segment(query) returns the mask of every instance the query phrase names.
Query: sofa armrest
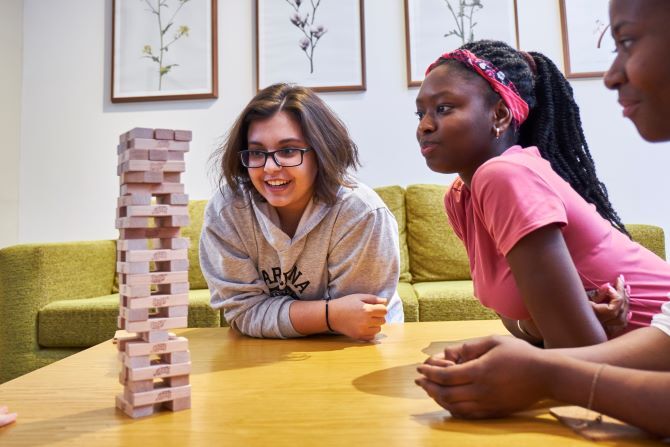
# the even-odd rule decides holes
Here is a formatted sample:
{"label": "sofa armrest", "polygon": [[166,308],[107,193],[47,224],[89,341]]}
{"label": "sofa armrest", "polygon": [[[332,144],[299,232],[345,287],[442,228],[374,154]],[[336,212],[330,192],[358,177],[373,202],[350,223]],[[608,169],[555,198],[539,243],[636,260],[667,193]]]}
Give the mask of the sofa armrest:
{"label": "sofa armrest", "polygon": [[651,251],[663,259],[665,259],[665,245],[664,232],[662,228],[654,225],[636,224],[627,224],[625,225],[633,240]]}
{"label": "sofa armrest", "polygon": [[40,309],[48,303],[63,299],[85,298],[110,294],[115,274],[116,252],[116,243],[112,240],[100,241],[34,244],[18,245],[0,249],[0,383],[26,371],[25,364],[32,359],[35,363],[39,363],[36,355],[39,348],[37,340],[37,316]]}

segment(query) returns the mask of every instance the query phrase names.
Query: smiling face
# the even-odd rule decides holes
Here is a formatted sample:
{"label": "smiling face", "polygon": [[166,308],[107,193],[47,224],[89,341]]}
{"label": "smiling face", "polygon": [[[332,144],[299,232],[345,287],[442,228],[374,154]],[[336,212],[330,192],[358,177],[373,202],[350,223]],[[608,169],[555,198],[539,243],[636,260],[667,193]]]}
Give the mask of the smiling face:
{"label": "smiling face", "polygon": [[[265,166],[257,168],[247,168],[250,179],[255,188],[267,201],[271,206],[275,207],[282,218],[299,219],[314,193],[314,185],[318,170],[318,166],[314,150],[304,153],[302,165],[291,167],[279,167],[270,155],[267,159]],[[304,148],[308,147],[299,123],[293,116],[286,112],[281,111],[266,119],[255,120],[250,123],[247,134],[248,148],[252,150],[271,151],[287,148]]]}
{"label": "smiling face", "polygon": [[667,54],[670,47],[670,2],[666,0],[612,0],[610,4],[610,19],[613,37],[616,43],[617,55],[604,80],[607,87],[619,91],[619,102],[623,107],[623,115],[631,119],[644,139],[651,141],[661,141],[670,140],[670,59]]}
{"label": "smiling face", "polygon": [[497,143],[493,130],[496,119],[496,106],[492,100],[492,91],[485,80],[452,63],[447,63],[434,68],[424,80],[417,96],[416,103],[419,122],[416,133],[424,157],[429,168],[435,172],[446,173],[457,173],[467,184],[477,168],[487,160],[503,152]]}

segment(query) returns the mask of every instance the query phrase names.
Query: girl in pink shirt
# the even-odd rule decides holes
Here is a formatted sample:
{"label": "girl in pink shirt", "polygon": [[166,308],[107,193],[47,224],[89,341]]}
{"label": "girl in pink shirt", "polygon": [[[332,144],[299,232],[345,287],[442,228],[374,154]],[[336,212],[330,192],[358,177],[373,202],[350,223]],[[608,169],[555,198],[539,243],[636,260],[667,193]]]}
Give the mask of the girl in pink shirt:
{"label": "girl in pink shirt", "polygon": [[581,127],[579,113],[567,81],[551,61],[539,53],[521,53],[501,42],[479,41],[445,54],[429,67],[416,101],[419,120],[417,137],[428,166],[436,172],[460,174],[445,197],[447,213],[455,232],[463,241],[468,253],[476,297],[486,306],[496,311],[513,334],[548,347],[580,346],[603,342],[610,336],[592,310],[586,294],[622,274],[630,288],[630,311],[622,308],[620,318],[628,324],[622,332],[649,325],[653,314],[658,313],[670,287],[670,266],[652,253],[631,240],[609,201],[605,187],[598,179]]}

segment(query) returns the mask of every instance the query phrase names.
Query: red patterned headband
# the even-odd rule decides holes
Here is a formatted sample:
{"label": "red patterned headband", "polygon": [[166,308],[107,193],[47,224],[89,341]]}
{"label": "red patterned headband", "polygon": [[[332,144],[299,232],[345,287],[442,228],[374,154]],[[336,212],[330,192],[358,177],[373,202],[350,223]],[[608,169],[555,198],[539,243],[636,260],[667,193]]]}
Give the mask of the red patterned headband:
{"label": "red patterned headband", "polygon": [[428,67],[425,74],[427,75],[444,60],[456,60],[462,62],[467,67],[477,73],[489,83],[493,90],[499,94],[509,109],[514,120],[520,125],[525,121],[528,116],[529,110],[528,104],[522,99],[512,81],[510,81],[504,73],[488,61],[479,58],[469,51],[461,49],[458,49],[442,55]]}

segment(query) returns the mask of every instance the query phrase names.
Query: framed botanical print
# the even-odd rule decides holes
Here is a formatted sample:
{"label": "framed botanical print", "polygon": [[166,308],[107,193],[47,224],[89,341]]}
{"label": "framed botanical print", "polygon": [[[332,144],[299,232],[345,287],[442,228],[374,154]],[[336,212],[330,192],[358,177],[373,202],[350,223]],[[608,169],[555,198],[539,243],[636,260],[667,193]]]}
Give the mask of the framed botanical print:
{"label": "framed botanical print", "polygon": [[501,40],[518,49],[518,21],[516,0],[404,0],[405,6],[406,63],[408,87],[419,86],[423,80],[425,70],[439,55],[457,48],[469,41],[484,39]]}
{"label": "framed botanical print", "polygon": [[115,103],[148,101],[216,98],[218,94],[217,71],[217,0],[113,0],[112,51],[112,74],[111,101]]}
{"label": "framed botanical print", "polygon": [[261,89],[277,82],[295,83],[319,91],[339,91],[366,90],[365,69],[364,6],[364,0],[256,0],[256,17],[257,47],[256,52],[257,88]]}

